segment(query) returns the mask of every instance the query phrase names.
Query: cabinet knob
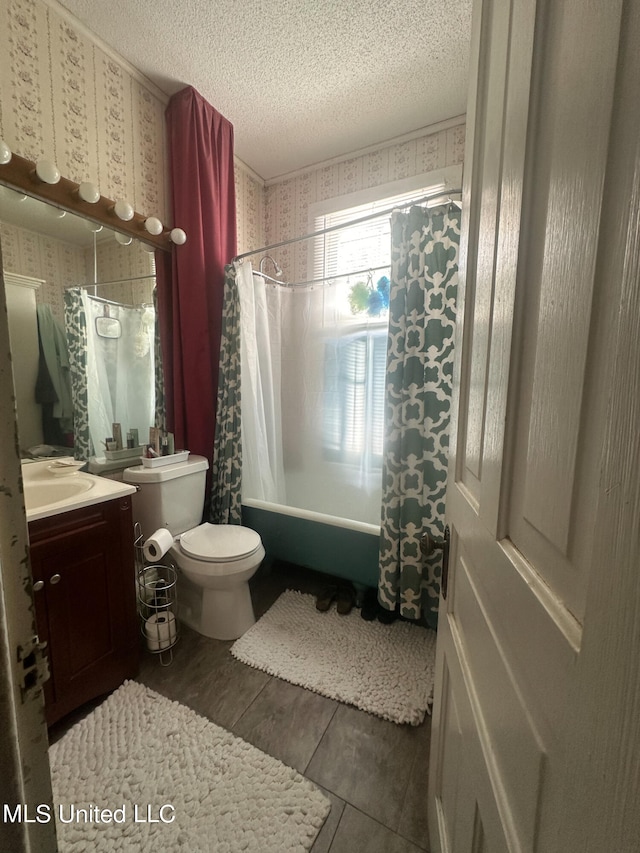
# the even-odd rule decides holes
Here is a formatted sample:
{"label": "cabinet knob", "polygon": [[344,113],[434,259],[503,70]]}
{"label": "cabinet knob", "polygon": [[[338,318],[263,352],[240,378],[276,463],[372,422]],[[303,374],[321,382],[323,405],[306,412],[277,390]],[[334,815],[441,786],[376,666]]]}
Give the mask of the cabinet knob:
{"label": "cabinet knob", "polygon": [[37,580],[33,585],[33,592],[37,592],[43,589],[44,585],[44,581],[42,580]]}
{"label": "cabinet knob", "polygon": [[51,584],[54,585],[60,582],[61,578],[61,576],[59,573],[55,573],[55,574],[51,576],[50,581]]}

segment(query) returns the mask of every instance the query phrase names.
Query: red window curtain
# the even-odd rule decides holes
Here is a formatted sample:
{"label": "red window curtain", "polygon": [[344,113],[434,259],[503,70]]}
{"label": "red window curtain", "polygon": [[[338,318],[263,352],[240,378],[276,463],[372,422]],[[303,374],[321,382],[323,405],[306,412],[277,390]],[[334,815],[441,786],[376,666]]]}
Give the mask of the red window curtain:
{"label": "red window curtain", "polygon": [[158,257],[158,296],[167,400],[167,420],[170,428],[175,434],[176,446],[207,457],[211,463],[213,452],[225,266],[237,252],[237,245],[232,124],[218,112],[191,86],[173,95],[166,109],[173,222],[187,232],[187,243],[174,249],[171,259]]}

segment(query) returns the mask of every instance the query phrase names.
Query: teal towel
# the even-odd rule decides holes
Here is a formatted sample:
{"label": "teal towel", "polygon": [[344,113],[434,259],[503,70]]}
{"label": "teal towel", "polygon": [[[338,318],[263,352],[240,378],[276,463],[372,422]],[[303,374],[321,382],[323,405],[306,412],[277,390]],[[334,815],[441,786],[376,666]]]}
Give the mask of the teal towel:
{"label": "teal towel", "polygon": [[57,401],[53,407],[53,416],[61,421],[61,426],[65,429],[72,429],[73,409],[71,390],[70,369],[66,336],[61,326],[52,313],[50,305],[38,303],[37,308],[38,328],[42,350],[49,375],[57,396]]}

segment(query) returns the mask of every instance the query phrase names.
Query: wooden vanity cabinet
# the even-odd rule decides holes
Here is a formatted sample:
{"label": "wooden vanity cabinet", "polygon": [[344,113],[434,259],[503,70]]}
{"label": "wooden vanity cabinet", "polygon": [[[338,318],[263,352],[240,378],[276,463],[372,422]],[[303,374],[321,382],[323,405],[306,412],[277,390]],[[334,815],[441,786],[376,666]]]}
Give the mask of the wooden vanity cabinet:
{"label": "wooden vanity cabinet", "polygon": [[44,685],[46,718],[49,726],[84,703],[113,689],[137,673],[140,648],[136,608],[131,495],[62,514],[30,522],[29,533],[37,627],[41,641],[46,641],[51,677]]}

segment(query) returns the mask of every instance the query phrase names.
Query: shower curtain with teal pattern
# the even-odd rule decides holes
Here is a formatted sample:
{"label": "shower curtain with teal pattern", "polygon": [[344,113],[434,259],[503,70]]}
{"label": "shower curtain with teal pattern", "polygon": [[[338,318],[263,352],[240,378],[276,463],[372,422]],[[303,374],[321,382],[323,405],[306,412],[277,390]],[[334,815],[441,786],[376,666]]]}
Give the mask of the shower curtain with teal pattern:
{"label": "shower curtain with teal pattern", "polygon": [[226,265],[225,272],[222,318],[220,356],[211,488],[210,519],[211,523],[241,523],[241,486],[242,464],[241,431],[240,344],[240,304],[236,278],[236,268],[232,265]]}
{"label": "shower curtain with teal pattern", "polygon": [[154,370],[155,392],[155,426],[159,428],[164,432],[167,430],[165,396],[164,375],[158,307],[157,285],[153,287],[153,304],[155,313],[154,326]]}
{"label": "shower curtain with teal pattern", "polygon": [[397,212],[392,215],[392,261],[385,406],[385,430],[383,458],[383,488],[378,599],[382,606],[407,618],[424,621],[434,629],[437,625],[441,553],[425,561],[421,554],[418,540],[427,529],[438,539],[443,536],[448,457],[448,433],[452,377],[460,220],[460,210],[447,206],[433,209],[414,207],[407,213]]}
{"label": "shower curtain with teal pattern", "polygon": [[70,367],[70,372],[74,419],[74,457],[79,460],[87,460],[93,453],[89,430],[87,364],[87,348],[88,342],[86,320],[81,288],[64,290],[64,316]]}

